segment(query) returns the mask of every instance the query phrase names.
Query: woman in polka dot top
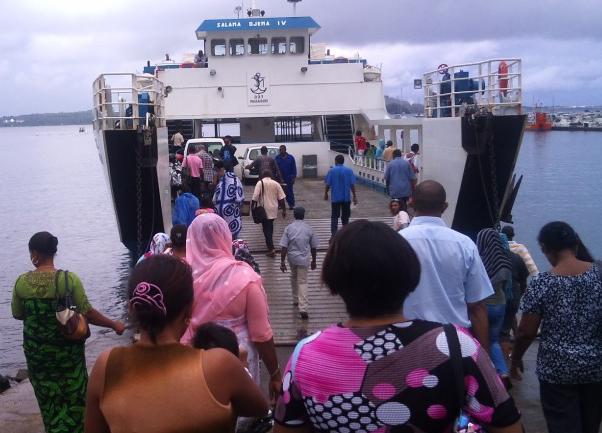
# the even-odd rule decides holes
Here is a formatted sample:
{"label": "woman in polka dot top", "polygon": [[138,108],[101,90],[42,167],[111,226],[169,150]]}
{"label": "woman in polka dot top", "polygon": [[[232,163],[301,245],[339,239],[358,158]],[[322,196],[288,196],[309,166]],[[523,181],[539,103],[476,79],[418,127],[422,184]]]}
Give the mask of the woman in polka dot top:
{"label": "woman in polka dot top", "polygon": [[[455,327],[461,350],[465,403],[459,402],[456,377],[445,332],[441,324],[419,320],[406,321],[401,313],[404,299],[417,286],[420,276],[420,264],[413,250],[405,240],[385,224],[362,220],[350,224],[336,234],[324,261],[322,279],[334,294],[342,297],[350,317],[346,322],[334,325],[308,338],[296,350],[284,372],[282,389],[275,410],[275,433],[298,432],[378,433],[449,432],[462,409],[493,433],[522,433],[519,412],[498,377],[489,357],[467,330]],[[373,269],[372,263],[380,263],[378,270]],[[373,259],[366,263],[366,255]]]}

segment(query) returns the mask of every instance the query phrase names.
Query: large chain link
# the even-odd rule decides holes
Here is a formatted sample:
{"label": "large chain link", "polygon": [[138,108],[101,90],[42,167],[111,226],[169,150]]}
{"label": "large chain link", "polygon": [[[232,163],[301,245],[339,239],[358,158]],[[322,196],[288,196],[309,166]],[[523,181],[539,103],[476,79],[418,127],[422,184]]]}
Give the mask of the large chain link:
{"label": "large chain link", "polygon": [[489,114],[488,124],[489,134],[488,146],[489,156],[489,162],[491,173],[491,187],[493,206],[494,219],[493,223],[496,230],[500,230],[500,204],[497,177],[497,169],[494,145],[494,135],[492,121],[493,123],[493,115]]}
{"label": "large chain link", "polygon": [[140,148],[137,144],[136,149],[136,219],[137,239],[136,237],[137,245],[137,257],[139,257],[143,254],[142,247],[142,178],[141,157],[141,153]]}

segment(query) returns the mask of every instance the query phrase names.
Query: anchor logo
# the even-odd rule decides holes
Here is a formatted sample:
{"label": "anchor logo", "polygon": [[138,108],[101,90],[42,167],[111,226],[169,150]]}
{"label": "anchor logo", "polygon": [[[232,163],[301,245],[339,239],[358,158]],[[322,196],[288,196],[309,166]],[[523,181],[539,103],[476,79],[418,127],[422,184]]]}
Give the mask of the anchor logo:
{"label": "anchor logo", "polygon": [[263,94],[267,91],[267,87],[265,85],[265,77],[263,76],[258,72],[250,79],[252,79],[254,83],[250,89],[251,92],[257,95],[259,95]]}

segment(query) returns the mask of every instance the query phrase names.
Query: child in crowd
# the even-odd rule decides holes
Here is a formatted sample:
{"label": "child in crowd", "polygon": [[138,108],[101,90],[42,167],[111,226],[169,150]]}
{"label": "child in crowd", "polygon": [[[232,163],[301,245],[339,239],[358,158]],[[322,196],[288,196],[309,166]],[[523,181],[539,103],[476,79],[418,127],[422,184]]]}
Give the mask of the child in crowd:
{"label": "child in crowd", "polygon": [[405,228],[409,226],[410,222],[410,218],[407,212],[402,209],[402,205],[400,199],[391,199],[389,207],[390,207],[390,211],[393,216],[393,226],[394,230],[398,231]]}
{"label": "child in crowd", "polygon": [[240,359],[248,373],[247,354],[245,349],[239,346],[236,334],[230,329],[213,322],[209,322],[199,326],[197,329],[192,342],[194,348],[208,350],[214,348],[221,348],[230,352]]}
{"label": "child in crowd", "polygon": [[212,201],[212,197],[206,194],[205,195],[201,195],[200,206],[200,208],[196,211],[195,216],[198,216],[202,214],[211,213],[215,213],[214,206]]}

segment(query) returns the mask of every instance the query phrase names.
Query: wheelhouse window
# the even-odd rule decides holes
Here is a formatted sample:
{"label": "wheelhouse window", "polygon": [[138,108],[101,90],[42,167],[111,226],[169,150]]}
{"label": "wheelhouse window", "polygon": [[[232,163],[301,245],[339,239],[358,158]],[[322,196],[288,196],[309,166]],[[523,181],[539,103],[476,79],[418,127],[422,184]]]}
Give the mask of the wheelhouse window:
{"label": "wheelhouse window", "polygon": [[211,52],[213,56],[225,56],[226,54],[226,40],[224,39],[215,39],[211,41]]}
{"label": "wheelhouse window", "polygon": [[257,38],[249,38],[248,41],[247,53],[254,55],[264,55],[268,53],[269,46],[268,43],[268,39],[259,37]]}
{"label": "wheelhouse window", "polygon": [[230,56],[240,56],[244,55],[245,48],[244,47],[244,39],[230,39],[229,44],[229,50]]}
{"label": "wheelhouse window", "polygon": [[271,40],[271,53],[274,54],[281,55],[286,54],[287,48],[287,42],[285,37],[273,37]]}
{"label": "wheelhouse window", "polygon": [[305,38],[301,36],[299,37],[291,37],[289,41],[289,52],[292,54],[303,54],[305,50]]}

